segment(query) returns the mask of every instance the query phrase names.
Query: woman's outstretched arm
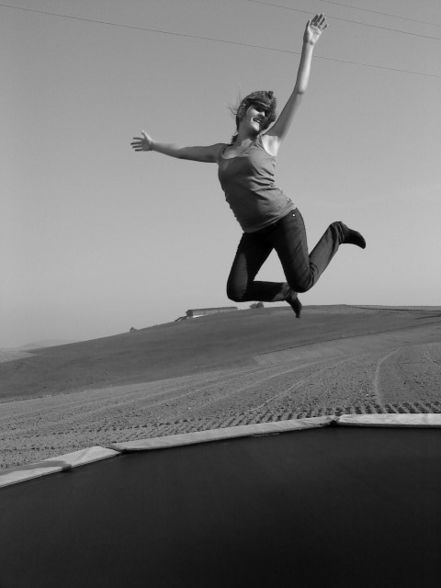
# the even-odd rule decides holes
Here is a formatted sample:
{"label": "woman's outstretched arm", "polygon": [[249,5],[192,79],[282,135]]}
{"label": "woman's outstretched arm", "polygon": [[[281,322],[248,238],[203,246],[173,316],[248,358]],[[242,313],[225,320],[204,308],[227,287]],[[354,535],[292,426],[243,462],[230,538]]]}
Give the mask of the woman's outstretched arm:
{"label": "woman's outstretched arm", "polygon": [[155,151],[162,154],[181,159],[185,159],[195,161],[213,163],[217,162],[221,150],[226,144],[220,143],[209,146],[193,146],[183,147],[173,144],[160,143],[155,141],[143,130],[140,137],[134,137],[131,143],[132,148],[136,151]]}
{"label": "woman's outstretched arm", "polygon": [[302,97],[307,88],[309,82],[312,58],[314,48],[323,31],[326,29],[327,25],[323,14],[319,14],[314,16],[312,20],[308,21],[304,32],[301,56],[295,85],[293,91],[286,104],[274,125],[269,129],[265,136],[265,141],[273,154],[276,155],[280,144],[289,129]]}

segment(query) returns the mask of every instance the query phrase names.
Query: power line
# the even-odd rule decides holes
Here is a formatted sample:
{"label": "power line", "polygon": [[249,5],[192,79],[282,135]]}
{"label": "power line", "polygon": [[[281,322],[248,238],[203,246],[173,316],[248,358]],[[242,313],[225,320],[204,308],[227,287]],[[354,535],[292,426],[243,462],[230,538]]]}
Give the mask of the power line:
{"label": "power line", "polygon": [[317,0],[320,2],[329,4],[353,9],[374,14],[396,18],[403,20],[420,24],[428,25],[440,28],[441,26],[440,24],[427,21],[420,20],[395,14],[383,12],[371,9],[355,6],[341,2],[333,0]]}
{"label": "power line", "polygon": [[397,72],[423,76],[426,77],[431,77],[441,79],[441,75],[433,74],[429,74],[412,70],[406,70],[389,66],[384,66],[372,64],[364,62],[360,62],[338,58],[327,57],[323,56],[316,56],[313,58],[323,60],[343,63],[347,64],[358,65],[370,68]]}
{"label": "power line", "polygon": [[[426,35],[405,31],[391,27],[389,27],[367,23],[361,21],[333,16],[330,19],[336,20],[370,28],[373,28],[415,37],[433,40],[441,41],[440,37],[430,35]],[[288,6],[262,0],[247,0],[248,2],[261,5],[268,6],[280,9],[303,13],[312,14],[304,10],[291,7]]]}
{"label": "power line", "polygon": [[187,38],[191,38],[213,42],[237,45],[246,47],[264,49],[277,52],[300,54],[299,51],[279,49],[277,48],[265,47],[260,45],[206,36],[189,33],[185,33],[173,31],[169,31],[164,29],[119,23],[97,19],[64,14],[41,10],[15,6],[8,4],[0,3],[0,7],[10,8],[21,11],[29,12],[41,15],[62,18],[77,21],[104,25],[133,30],[150,32],[167,35]]}
{"label": "power line", "polygon": [[[163,29],[118,23],[85,17],[82,17],[47,11],[15,6],[4,3],[0,3],[0,7],[8,8],[42,15],[89,23],[100,24],[108,26],[146,32],[150,32],[183,38],[189,38],[207,41],[246,47],[274,52],[300,55],[300,51],[271,47],[225,39],[180,32],[170,31]],[[407,70],[368,63],[316,55],[315,59],[361,66],[375,69],[391,71],[441,79],[441,75],[424,73],[412,70]],[[250,1],[258,1],[256,0],[247,0]]]}

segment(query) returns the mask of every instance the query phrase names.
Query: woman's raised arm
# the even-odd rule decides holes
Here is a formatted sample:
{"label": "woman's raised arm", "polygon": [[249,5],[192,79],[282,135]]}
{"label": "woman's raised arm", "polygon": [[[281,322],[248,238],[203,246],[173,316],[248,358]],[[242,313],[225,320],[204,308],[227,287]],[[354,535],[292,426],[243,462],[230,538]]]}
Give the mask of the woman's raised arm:
{"label": "woman's raised arm", "polygon": [[323,14],[319,14],[314,16],[312,20],[308,21],[304,32],[302,50],[296,81],[293,91],[286,104],[274,125],[269,129],[265,136],[269,147],[274,155],[276,155],[281,141],[285,136],[290,126],[301,100],[301,98],[307,88],[309,80],[314,47],[327,25]]}
{"label": "woman's raised arm", "polygon": [[155,141],[143,130],[140,137],[134,137],[131,143],[132,148],[137,152],[146,151],[155,151],[162,154],[177,158],[201,162],[217,163],[219,155],[225,144],[219,143],[209,146],[191,146],[183,147],[173,144],[160,143]]}

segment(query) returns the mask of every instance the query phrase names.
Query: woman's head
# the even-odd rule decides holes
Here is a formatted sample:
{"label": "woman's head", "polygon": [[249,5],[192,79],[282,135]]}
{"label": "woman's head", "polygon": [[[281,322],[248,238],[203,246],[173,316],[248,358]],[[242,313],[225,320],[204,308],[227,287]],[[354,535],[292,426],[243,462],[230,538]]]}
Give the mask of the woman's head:
{"label": "woman's head", "polygon": [[272,91],[255,91],[245,97],[241,102],[236,113],[236,129],[238,129],[241,121],[247,112],[250,106],[252,106],[257,110],[265,113],[259,129],[262,131],[269,127],[276,119],[276,99]]}

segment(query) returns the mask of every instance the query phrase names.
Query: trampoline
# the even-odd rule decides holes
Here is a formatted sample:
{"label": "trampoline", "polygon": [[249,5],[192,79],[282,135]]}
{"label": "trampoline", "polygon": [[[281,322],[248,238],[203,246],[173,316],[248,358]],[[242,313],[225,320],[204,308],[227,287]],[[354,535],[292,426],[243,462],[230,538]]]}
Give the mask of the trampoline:
{"label": "trampoline", "polygon": [[[100,460],[77,468],[70,468],[74,456],[64,456],[0,476],[0,521],[0,588],[141,587],[303,587],[318,586],[421,587],[440,586],[441,508],[441,415],[375,415],[328,417],[255,425],[120,444],[83,454],[84,461]],[[15,484],[23,478],[58,469],[64,471]]]}

